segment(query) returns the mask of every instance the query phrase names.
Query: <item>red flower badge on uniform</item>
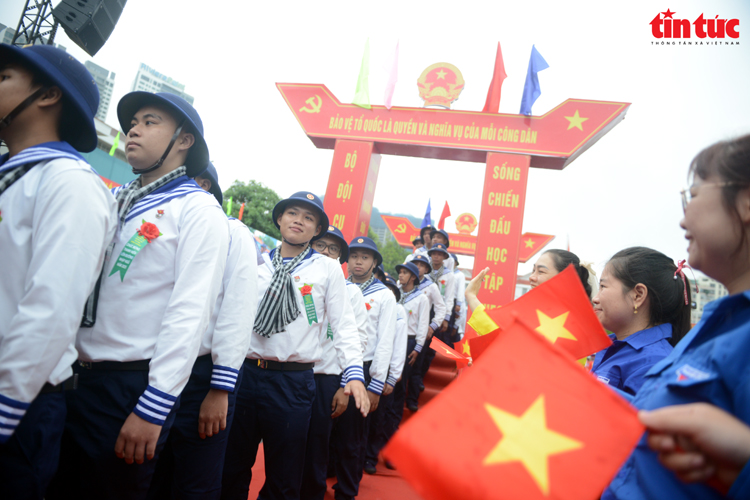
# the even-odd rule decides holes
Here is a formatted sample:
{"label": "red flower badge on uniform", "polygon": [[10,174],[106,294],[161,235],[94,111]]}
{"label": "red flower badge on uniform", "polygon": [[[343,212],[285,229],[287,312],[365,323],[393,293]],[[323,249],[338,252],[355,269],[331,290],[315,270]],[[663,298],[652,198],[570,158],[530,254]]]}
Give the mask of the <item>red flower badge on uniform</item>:
{"label": "red flower badge on uniform", "polygon": [[367,311],[371,310],[372,306],[371,308],[371,305],[368,303],[365,304]]}
{"label": "red flower badge on uniform", "polygon": [[155,239],[162,235],[156,225],[152,223],[144,221],[141,226],[138,230],[138,234],[142,236],[147,239],[149,243]]}
{"label": "red flower badge on uniform", "polygon": [[312,286],[307,284],[304,285],[304,286],[300,288],[300,293],[301,291],[302,296],[310,295],[312,291]]}
{"label": "red flower badge on uniform", "polygon": [[440,280],[440,283],[443,285],[445,285],[446,281],[444,280]]}

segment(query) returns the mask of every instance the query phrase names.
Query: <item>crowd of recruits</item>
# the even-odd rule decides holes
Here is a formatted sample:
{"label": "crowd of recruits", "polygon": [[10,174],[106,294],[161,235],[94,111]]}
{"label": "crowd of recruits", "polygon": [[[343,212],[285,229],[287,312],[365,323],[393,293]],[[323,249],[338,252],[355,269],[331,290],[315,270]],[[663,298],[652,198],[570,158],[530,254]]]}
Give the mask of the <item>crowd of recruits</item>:
{"label": "crowd of recruits", "polygon": [[[0,250],[4,258],[0,308],[0,498],[246,498],[259,442],[264,442],[266,480],[259,498],[324,498],[329,448],[336,477],[335,498],[355,498],[363,469],[373,472],[379,451],[399,425],[406,392],[416,411],[418,359],[431,334],[448,326],[444,303],[453,303],[453,275],[442,264],[447,242],[430,249],[436,267],[423,255],[399,268],[400,287],[390,276],[373,277],[383,260],[372,239],[360,237],[347,244],[339,230],[330,225],[319,197],[301,191],[275,205],[272,216],[283,237],[280,247],[261,255],[246,225],[222,214],[222,195],[197,111],[183,99],[167,93],[131,92],[119,101],[117,114],[126,138],[126,157],[138,179],[109,191],[79,153],[92,151],[98,144],[93,119],[99,103],[98,90],[86,68],[66,53],[51,46],[16,47],[3,44],[0,48],[0,134],[10,152],[0,159]],[[349,280],[343,278],[340,263],[348,262]],[[429,304],[435,306],[435,320],[430,324]]]}

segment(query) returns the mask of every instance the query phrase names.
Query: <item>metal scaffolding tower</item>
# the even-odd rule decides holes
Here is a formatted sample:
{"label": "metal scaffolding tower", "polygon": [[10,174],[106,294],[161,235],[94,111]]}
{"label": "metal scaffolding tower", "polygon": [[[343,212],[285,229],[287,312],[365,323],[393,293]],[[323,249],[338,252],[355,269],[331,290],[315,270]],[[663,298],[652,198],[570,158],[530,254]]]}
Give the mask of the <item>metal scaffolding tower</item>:
{"label": "metal scaffolding tower", "polygon": [[12,42],[13,45],[52,44],[57,30],[58,24],[52,16],[52,0],[27,0]]}

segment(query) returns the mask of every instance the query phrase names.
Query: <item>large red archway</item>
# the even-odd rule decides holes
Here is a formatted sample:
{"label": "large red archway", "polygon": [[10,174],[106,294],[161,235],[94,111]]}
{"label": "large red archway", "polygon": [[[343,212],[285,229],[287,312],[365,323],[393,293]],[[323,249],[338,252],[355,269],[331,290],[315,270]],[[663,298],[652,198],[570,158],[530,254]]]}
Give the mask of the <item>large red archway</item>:
{"label": "large red archway", "polygon": [[476,242],[474,273],[488,265],[492,270],[478,298],[490,308],[513,301],[529,168],[563,169],[623,119],[630,103],[569,99],[541,116],[498,114],[456,110],[373,106],[369,110],[350,104],[342,104],[323,84],[295,84],[277,83],[277,87],[306,134],[318,148],[334,149],[333,160],[324,202],[332,224],[340,229],[347,240],[367,234],[381,158],[383,154],[486,163],[478,236]]}

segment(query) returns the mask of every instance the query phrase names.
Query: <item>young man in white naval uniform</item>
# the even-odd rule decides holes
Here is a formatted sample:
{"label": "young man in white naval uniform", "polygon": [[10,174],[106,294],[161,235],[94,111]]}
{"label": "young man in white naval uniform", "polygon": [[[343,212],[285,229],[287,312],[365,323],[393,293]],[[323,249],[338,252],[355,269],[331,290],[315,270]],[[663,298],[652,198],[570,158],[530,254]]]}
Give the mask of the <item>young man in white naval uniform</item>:
{"label": "young man in white naval uniform", "polygon": [[229,243],[229,233],[225,215],[213,196],[199,187],[192,178],[204,170],[208,162],[208,151],[199,114],[184,99],[168,93],[131,92],[118,102],[118,120],[127,137],[126,156],[135,173],[141,174],[137,179],[112,191],[118,201],[119,228],[106,259],[100,280],[84,311],[83,325],[77,335],[78,362],[73,369],[79,376],[78,390],[67,393],[68,413],[61,468],[57,473],[55,498],[71,498],[77,495],[95,498],[143,498],[148,490],[158,456],[173,422],[177,400],[189,378],[221,286]]}
{"label": "young man in white naval uniform", "polygon": [[422,245],[418,247],[409,255],[405,258],[405,263],[412,261],[415,256],[420,255],[425,255],[426,257],[428,251],[431,246],[431,233],[436,229],[430,225],[426,225],[420,229],[420,238],[422,241]]}
{"label": "young man in white naval uniform", "polygon": [[329,322],[335,333],[333,343],[342,362],[346,396],[355,395],[355,406],[366,416],[369,409],[369,401],[364,384],[361,343],[341,268],[338,263],[314,251],[309,245],[330,225],[321,200],[311,193],[303,191],[277,203],[271,215],[282,236],[282,244],[269,254],[264,254],[265,264],[259,267],[259,304],[236,403],[236,415],[230,435],[223,476],[222,498],[246,500],[259,444],[263,439],[266,480],[259,495],[261,499],[299,499],[304,464],[306,440],[315,392],[313,366],[322,359],[321,337]]}
{"label": "young man in white naval uniform", "polygon": [[[321,341],[323,348],[323,359],[315,364],[314,371],[316,390],[308,434],[302,485],[300,498],[312,500],[323,500],[327,489],[326,478],[329,461],[329,452],[331,433],[334,422],[348,408],[350,396],[345,396],[341,379],[342,367],[333,344],[333,339],[336,334],[329,324]],[[348,246],[340,230],[334,226],[329,226],[326,234],[313,243],[313,248],[319,253],[337,261],[341,264],[346,263],[349,255]],[[368,318],[363,295],[358,286],[347,281],[347,290],[360,334],[360,339],[363,353],[366,347]]]}
{"label": "young man in white naval uniform", "polygon": [[[441,326],[435,334],[442,341],[452,346],[449,336],[450,332],[448,330],[453,312],[455,293],[455,286],[453,273],[444,266],[444,261],[450,256],[445,245],[441,243],[435,243],[428,253],[432,266],[432,270],[425,276],[438,288],[445,306],[445,314]],[[423,390],[423,381],[436,354],[434,350],[430,348],[432,338],[429,338],[426,343],[427,348],[423,353],[424,358],[421,362],[420,371],[420,390]]]}
{"label": "young man in white naval uniform", "polygon": [[[230,232],[230,242],[221,289],[207,329],[203,336],[198,356],[187,384],[180,397],[180,406],[165,447],[161,453],[149,492],[149,499],[219,499],[221,491],[221,479],[228,436],[233,419],[236,396],[235,386],[240,379],[242,365],[248,348],[257,306],[257,279],[258,271],[256,245],[247,225],[231,216],[228,220]],[[200,187],[212,194],[221,207],[223,199],[216,169],[210,161],[207,168],[194,179]]]}
{"label": "young man in white naval uniform", "polygon": [[[450,241],[449,234],[445,230],[441,229],[433,229],[430,234],[431,245],[426,253],[429,255],[429,250],[436,244],[440,243],[444,245],[447,250],[450,246]],[[444,267],[450,271],[453,272],[456,266],[453,258],[450,253],[443,263]]]}
{"label": "young man in white naval uniform", "polygon": [[410,399],[414,391],[413,397],[415,404],[419,394],[413,374],[419,354],[423,351],[427,336],[429,325],[430,303],[428,296],[416,286],[419,279],[419,271],[415,264],[411,262],[406,264],[396,266],[399,276],[399,282],[401,286],[401,297],[399,302],[405,308],[407,316],[407,343],[405,361],[401,381],[395,385],[393,403],[396,417],[395,421],[390,422],[388,427],[395,430],[398,426],[402,417],[406,393],[408,392]]}
{"label": "young man in white naval uniform", "polygon": [[57,466],[65,417],[64,390],[73,387],[71,364],[76,360],[74,342],[84,304],[99,275],[106,247],[116,229],[116,206],[114,198],[97,175],[79,153],[93,150],[97,143],[94,118],[99,102],[99,94],[91,76],[83,65],[63,51],[48,45],[36,45],[23,48],[0,44],[0,139],[8,145],[9,153],[0,157],[0,253],[2,257],[0,285],[0,498],[42,498]]}
{"label": "young man in white naval uniform", "polygon": [[365,420],[356,411],[347,410],[337,423],[333,437],[336,450],[335,457],[335,468],[338,482],[334,486],[336,500],[350,500],[357,496],[365,462],[365,452],[370,420],[377,411],[380,397],[386,381],[393,348],[393,340],[395,333],[396,311],[396,302],[391,292],[374,275],[376,268],[382,264],[382,258],[373,239],[362,236],[353,239],[349,244],[348,270],[350,274],[349,280],[354,283],[361,289],[364,296],[367,312],[367,346],[364,356],[364,366],[370,404],[370,414]]}
{"label": "young man in white naval uniform", "polygon": [[[430,324],[426,341],[426,347],[428,347],[433,335],[447,329],[447,321],[445,321],[446,311],[444,300],[437,285],[430,279],[426,276],[432,271],[432,264],[430,258],[426,255],[417,255],[411,262],[418,268],[420,275],[420,281],[418,286],[418,290],[425,294],[429,301],[431,310],[430,317]],[[409,388],[409,395],[407,399],[407,407],[413,412],[418,411],[418,397],[421,390],[423,390],[421,368],[426,354],[423,350],[419,356],[410,372],[410,379],[406,381]]]}
{"label": "young man in white naval uniform", "polygon": [[393,393],[394,387],[401,377],[405,362],[407,343],[407,323],[408,317],[403,305],[399,303],[401,296],[401,292],[395,280],[390,276],[386,276],[385,284],[394,295],[396,302],[396,326],[392,354],[385,386],[380,398],[379,411],[373,413],[369,428],[368,438],[365,456],[365,472],[373,474],[376,470],[375,466],[378,461],[378,456],[391,434],[389,423],[395,420],[393,405],[394,394]]}

